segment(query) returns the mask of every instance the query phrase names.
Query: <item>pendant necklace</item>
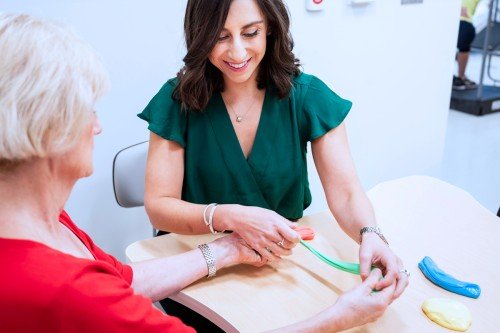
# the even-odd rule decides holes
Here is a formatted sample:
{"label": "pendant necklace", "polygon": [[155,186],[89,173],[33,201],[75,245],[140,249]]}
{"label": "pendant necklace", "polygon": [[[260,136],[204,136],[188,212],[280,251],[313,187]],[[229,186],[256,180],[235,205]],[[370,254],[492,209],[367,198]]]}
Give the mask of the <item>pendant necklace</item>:
{"label": "pendant necklace", "polygon": [[255,103],[257,98],[255,95],[255,97],[249,108],[248,108],[244,114],[239,114],[235,112],[235,111],[229,104],[227,105],[229,109],[233,114],[234,112],[236,122],[241,123],[244,119],[247,114],[253,106]]}

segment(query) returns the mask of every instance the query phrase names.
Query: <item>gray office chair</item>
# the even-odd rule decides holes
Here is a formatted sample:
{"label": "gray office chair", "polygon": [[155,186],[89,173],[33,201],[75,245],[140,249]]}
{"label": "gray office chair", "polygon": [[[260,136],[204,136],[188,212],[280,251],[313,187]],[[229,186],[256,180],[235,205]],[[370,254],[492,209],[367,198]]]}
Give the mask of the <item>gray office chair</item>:
{"label": "gray office chair", "polygon": [[[144,200],[145,178],[147,155],[149,145],[149,141],[144,141],[125,148],[119,151],[115,156],[113,161],[112,174],[114,192],[117,203],[122,207],[126,208],[139,207],[144,205]],[[164,311],[159,302],[154,302],[156,307],[163,312]],[[153,236],[156,236],[157,230],[153,228]]]}
{"label": "gray office chair", "polygon": [[149,143],[149,141],[138,143],[120,150],[115,156],[113,162],[113,185],[115,198],[119,206],[126,208],[144,206],[144,200],[145,177],[147,154]]}
{"label": "gray office chair", "polygon": [[[122,207],[128,208],[135,207],[139,207],[144,205],[145,178],[147,155],[149,144],[149,140],[132,145],[121,150],[115,155],[113,162],[113,175],[112,175],[115,198],[118,204]],[[157,234],[157,230],[153,228],[153,236]]]}

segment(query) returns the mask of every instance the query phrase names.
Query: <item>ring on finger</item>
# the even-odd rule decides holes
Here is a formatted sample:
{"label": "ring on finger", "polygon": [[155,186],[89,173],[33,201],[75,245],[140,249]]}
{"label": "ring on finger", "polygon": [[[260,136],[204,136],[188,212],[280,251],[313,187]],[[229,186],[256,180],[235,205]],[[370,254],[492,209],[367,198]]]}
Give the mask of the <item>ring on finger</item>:
{"label": "ring on finger", "polygon": [[278,246],[284,247],[284,238],[282,238],[282,240],[276,243]]}
{"label": "ring on finger", "polygon": [[406,269],[402,269],[398,272],[405,274],[409,279],[410,275],[410,272]]}

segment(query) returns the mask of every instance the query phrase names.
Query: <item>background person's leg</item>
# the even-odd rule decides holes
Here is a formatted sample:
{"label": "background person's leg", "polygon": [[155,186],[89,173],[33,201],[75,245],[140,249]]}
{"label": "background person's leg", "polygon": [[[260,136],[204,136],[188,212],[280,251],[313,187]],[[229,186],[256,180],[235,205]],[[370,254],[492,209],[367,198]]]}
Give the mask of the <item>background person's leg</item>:
{"label": "background person's leg", "polygon": [[453,88],[457,90],[473,89],[476,88],[476,84],[472,81],[466,78],[465,74],[470,53],[472,43],[476,35],[474,26],[469,22],[461,20],[460,23],[458,39],[457,44],[458,52],[456,58],[458,65],[458,77],[454,77],[453,82]]}
{"label": "background person's leg", "polygon": [[465,77],[465,72],[469,58],[469,56],[470,52],[459,52],[457,53],[458,73],[458,77],[463,78]]}

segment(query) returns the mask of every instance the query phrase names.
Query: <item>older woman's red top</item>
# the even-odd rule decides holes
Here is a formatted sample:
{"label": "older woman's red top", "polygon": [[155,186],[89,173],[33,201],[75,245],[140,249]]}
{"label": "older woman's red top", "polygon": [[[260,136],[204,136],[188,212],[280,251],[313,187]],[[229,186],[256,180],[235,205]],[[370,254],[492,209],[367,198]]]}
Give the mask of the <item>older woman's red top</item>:
{"label": "older woman's red top", "polygon": [[25,332],[107,332],[111,333],[140,332],[195,332],[192,328],[186,326],[177,318],[165,315],[154,307],[150,299],[135,294],[131,287],[132,271],[130,266],[122,264],[112,256],[106,253],[94,244],[88,235],[76,227],[64,211],[60,216],[60,222],[67,226],[85,245],[96,259],[95,261],[77,258],[50,248],[40,243],[28,240],[0,239],[0,331],[12,333]]}

